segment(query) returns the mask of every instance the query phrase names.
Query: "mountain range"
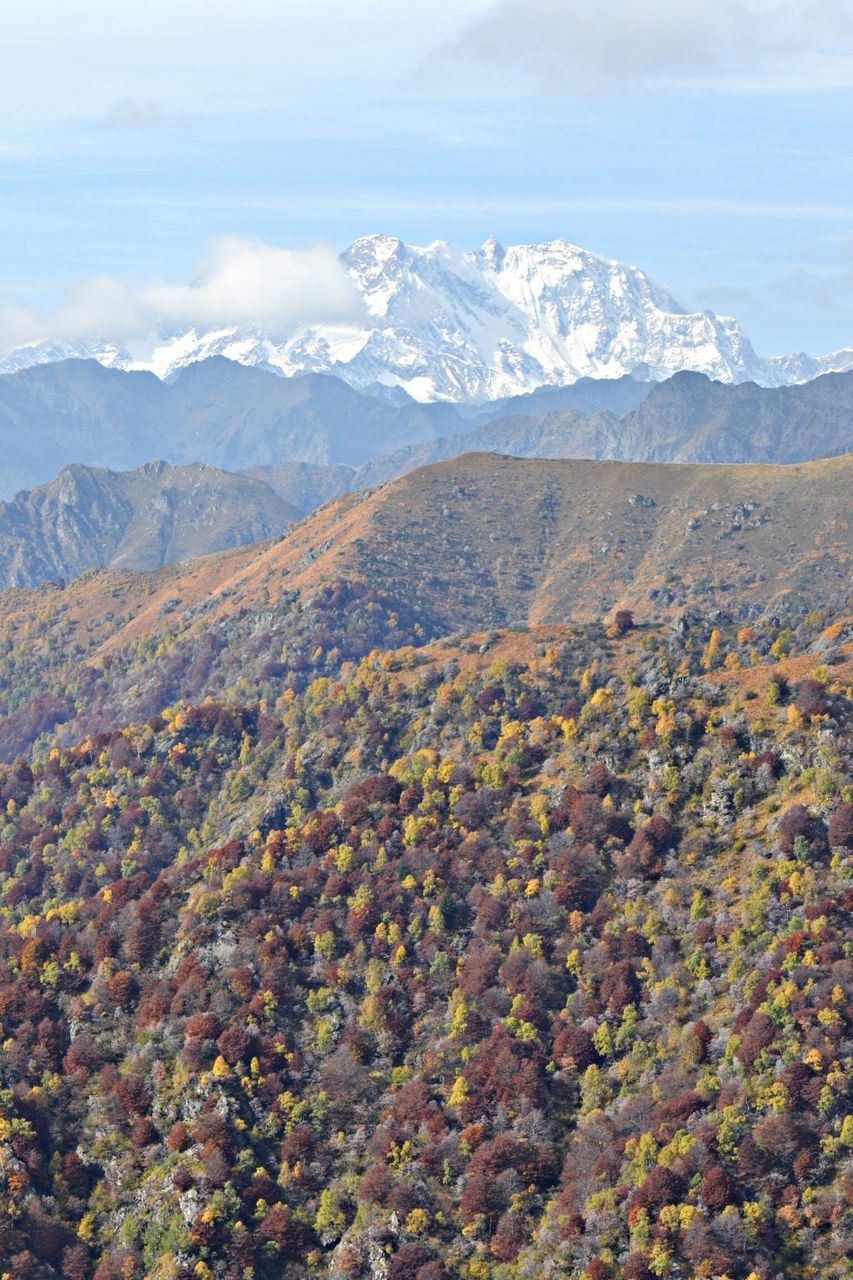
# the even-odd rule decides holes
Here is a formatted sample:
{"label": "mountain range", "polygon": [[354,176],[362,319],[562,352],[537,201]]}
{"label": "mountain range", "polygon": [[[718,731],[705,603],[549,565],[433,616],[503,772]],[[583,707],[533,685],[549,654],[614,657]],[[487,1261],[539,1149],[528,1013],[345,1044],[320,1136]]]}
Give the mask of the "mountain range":
{"label": "mountain range", "polygon": [[[516,459],[490,454],[470,454],[415,470],[375,490],[342,494],[277,537],[142,574],[128,574],[130,555],[115,555],[114,568],[80,578],[62,591],[63,619],[98,620],[105,644],[128,643],[178,602],[188,629],[201,611],[207,631],[236,612],[263,610],[264,601],[294,594],[304,597],[342,579],[382,589],[404,616],[417,620],[424,634],[435,636],[484,626],[594,620],[616,607],[632,608],[638,620],[668,618],[687,608],[728,609],[744,619],[768,609],[785,610],[803,598],[840,607],[851,595],[853,543],[847,512],[853,475],[853,455],[788,466],[635,463],[575,460]],[[128,488],[197,481],[193,468],[169,469],[160,464],[124,479]],[[2,608],[14,614],[33,608],[34,595],[11,590],[2,597]]]}
{"label": "mountain range", "polygon": [[27,368],[0,378],[0,499],[53,478],[60,466],[72,463],[130,470],[159,457],[176,464],[200,461],[234,470],[285,462],[356,467],[385,453],[484,424],[510,409],[521,416],[556,409],[624,412],[642,402],[652,385],[630,379],[588,380],[477,408],[440,403],[418,404],[401,389],[377,395],[358,392],[338,378],[320,374],[284,378],[218,356],[182,368],[166,382],[149,373],[108,369],[96,361],[75,359]]}
{"label": "mountain range", "polygon": [[167,383],[148,373],[106,369],[94,360],[74,360],[30,368],[0,379],[0,495],[9,496],[19,488],[52,479],[60,465],[77,462],[114,468],[133,468],[160,456],[173,463],[201,461],[234,469],[286,460],[357,465],[388,450],[464,428],[464,422],[451,406],[407,403],[397,407],[358,393],[339,379],[318,374],[288,379],[219,358],[192,365]]}
{"label": "mountain range", "polygon": [[853,368],[853,347],[819,359],[799,353],[770,359],[758,356],[737,321],[705,310],[692,312],[637,268],[597,255],[561,239],[546,243],[503,247],[492,237],[477,251],[462,252],[440,239],[425,247],[410,246],[390,235],[372,235],[357,240],[339,256],[360,300],[361,316],[349,324],[307,326],[279,339],[257,327],[164,332],[149,338],[144,356],[108,338],[79,344],[49,341],[16,349],[0,363],[0,372],[11,372],[30,365],[84,355],[116,368],[147,370],[165,378],[184,366],[216,355],[286,373],[333,373],[361,391],[377,383],[403,388],[419,401],[445,400],[477,403],[527,393],[543,385],[561,386],[585,377],[662,380],[681,370],[697,371],[724,382],[752,381],[769,386],[790,384]]}
{"label": "mountain range", "polygon": [[[658,385],[603,381],[546,391],[493,406],[495,414],[512,407],[512,414],[491,419],[483,407],[474,416],[448,405],[386,404],[323,375],[285,379],[217,357],[186,369],[170,384],[145,374],[106,370],[95,362],[72,361],[0,379],[0,437],[6,436],[4,488],[8,494],[21,474],[50,475],[57,460],[77,455],[112,467],[67,463],[56,478],[0,503],[0,586],[32,586],[48,578],[67,578],[101,563],[141,569],[268,537],[327,501],[349,492],[374,489],[424,465],[479,451],[531,458],[579,458],[687,462],[794,463],[853,451],[853,373],[827,375],[800,386],[773,389],[713,383],[701,374],[681,373]],[[556,404],[635,406],[627,412],[535,409]],[[168,461],[142,462],[153,455]]]}
{"label": "mountain range", "polygon": [[[332,467],[307,469],[288,463],[250,469],[252,475],[272,485],[285,499],[306,510],[347,489],[372,488],[420,466],[479,450],[521,457],[610,459],[672,462],[757,462],[784,464],[853,451],[853,374],[826,375],[802,386],[769,389],[750,384],[728,385],[712,382],[701,374],[681,373],[663,383],[647,385],[642,401],[628,413],[563,411],[514,413],[470,426],[463,432],[407,446],[354,468]],[[535,405],[539,398],[530,396],[509,404]]]}
{"label": "mountain range", "polygon": [[[417,403],[398,388],[390,399],[356,391],[338,378],[317,374],[284,378],[218,356],[186,367],[165,382],[148,373],[107,369],[94,360],[69,360],[0,376],[0,499],[52,479],[62,465],[73,463],[130,470],[159,457],[175,465],[200,461],[220,468],[245,471],[294,463],[351,468],[349,483],[340,471],[331,485],[308,486],[304,500],[290,498],[304,511],[340,489],[374,483],[411,466],[475,448],[525,454],[677,460],[786,462],[847,451],[853,446],[853,374],[827,375],[791,388],[761,388],[753,383],[727,385],[684,372],[663,383],[640,383],[630,378],[590,380],[478,406]],[[399,460],[376,471],[369,465],[396,453]]]}

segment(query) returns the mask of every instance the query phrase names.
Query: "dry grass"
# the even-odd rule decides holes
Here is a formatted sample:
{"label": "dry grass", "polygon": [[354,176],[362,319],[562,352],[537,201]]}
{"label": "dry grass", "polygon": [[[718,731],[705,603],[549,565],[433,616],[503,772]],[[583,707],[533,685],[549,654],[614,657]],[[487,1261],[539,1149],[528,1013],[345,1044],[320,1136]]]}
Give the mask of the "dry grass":
{"label": "dry grass", "polygon": [[437,629],[450,632],[480,626],[539,625],[597,620],[624,606],[632,609],[638,621],[662,619],[691,607],[710,610],[753,602],[763,609],[792,590],[815,604],[849,600],[853,567],[853,539],[848,512],[853,475],[853,456],[787,467],[522,460],[475,453],[416,471],[371,493],[337,498],[278,539],[141,574],[101,571],[85,575],[61,592],[46,586],[32,592],[9,591],[0,596],[0,621],[19,626],[41,611],[64,607],[67,624],[88,635],[103,654],[154,630],[170,601],[181,611],[208,602],[205,625],[245,607],[257,609],[292,589],[306,590],[339,578],[363,579],[426,612]]}

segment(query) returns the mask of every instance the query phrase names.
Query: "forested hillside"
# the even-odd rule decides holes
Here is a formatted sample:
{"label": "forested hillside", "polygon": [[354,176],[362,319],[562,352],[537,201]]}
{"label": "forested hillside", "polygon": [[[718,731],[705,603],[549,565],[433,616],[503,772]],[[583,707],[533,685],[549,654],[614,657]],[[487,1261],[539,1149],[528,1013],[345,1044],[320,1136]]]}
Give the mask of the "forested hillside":
{"label": "forested hillside", "polygon": [[[853,337],[849,118],[853,113],[853,0],[382,2],[11,2],[2,8],[0,359],[0,1280],[853,1280]],[[514,243],[469,238],[491,209]],[[715,304],[742,308],[763,350]]]}
{"label": "forested hillside", "polygon": [[[283,649],[272,608],[222,615],[216,645],[184,649],[154,635],[100,667],[138,711],[121,673],[145,682],[145,665],[193,688],[192,662],[219,661],[219,695],[168,700],[155,679],[147,689],[157,708],[143,717],[113,708],[111,727],[0,766],[0,1021],[0,1251],[9,1280],[334,1277],[350,1280],[512,1280],[516,1277],[840,1277],[846,1274],[843,1171],[853,1143],[848,1095],[850,986],[848,861],[853,844],[850,762],[853,635],[845,619],[817,610],[779,621],[715,625],[703,615],[636,627],[624,612],[605,626],[561,624],[411,645],[418,624],[368,588],[333,584],[299,603]],[[32,680],[48,682],[62,669],[56,635],[49,652],[20,634]]]}
{"label": "forested hillside", "polygon": [[423,471],[367,496],[342,498],[280,540],[138,575],[107,571],[0,597],[0,1102],[0,1252],[9,1280],[328,1277],[371,1280],[498,1280],[549,1275],[587,1280],[844,1275],[842,1171],[853,1141],[846,1090],[850,996],[848,861],[853,839],[850,738],[853,671],[845,459],[786,470],[525,462],[475,455]]}

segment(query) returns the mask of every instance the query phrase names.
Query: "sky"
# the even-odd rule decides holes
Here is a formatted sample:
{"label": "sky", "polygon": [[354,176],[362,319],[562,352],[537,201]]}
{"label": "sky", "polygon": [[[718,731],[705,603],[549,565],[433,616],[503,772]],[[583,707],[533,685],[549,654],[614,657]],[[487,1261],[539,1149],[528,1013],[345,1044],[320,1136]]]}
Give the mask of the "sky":
{"label": "sky", "polygon": [[335,265],[335,253],[360,235],[386,231],[416,245],[441,238],[471,249],[493,234],[505,244],[566,238],[586,248],[640,266],[687,305],[736,315],[762,355],[803,349],[817,355],[853,344],[853,0],[474,0],[121,0],[3,0],[0,47],[0,349],[43,336],[113,336],[156,311],[176,323],[276,316],[278,323],[346,318],[353,303]]}

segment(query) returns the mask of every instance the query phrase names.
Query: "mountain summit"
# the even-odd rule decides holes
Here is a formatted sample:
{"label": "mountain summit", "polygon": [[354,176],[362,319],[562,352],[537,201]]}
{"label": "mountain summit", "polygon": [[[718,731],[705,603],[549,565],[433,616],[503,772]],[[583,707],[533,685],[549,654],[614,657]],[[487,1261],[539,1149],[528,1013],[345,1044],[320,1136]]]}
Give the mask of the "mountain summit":
{"label": "mountain summit", "polygon": [[736,320],[706,311],[690,312],[639,269],[599,256],[560,238],[548,243],[504,247],[491,237],[476,251],[461,252],[440,239],[425,247],[408,246],[395,237],[376,234],[356,240],[340,257],[363,301],[363,318],[355,323],[307,326],[278,342],[258,328],[224,328],[204,333],[193,330],[158,335],[143,359],[106,340],[71,348],[67,343],[50,343],[20,348],[0,364],[0,373],[80,354],[120,368],[147,369],[164,378],[186,364],[216,355],[285,373],[332,373],[361,390],[377,383],[402,388],[417,400],[477,402],[526,393],[544,385],[563,386],[584,377],[615,378],[628,374],[647,380],[662,380],[684,369],[721,381],[782,385],[853,367],[853,349],[817,360],[803,355],[766,359],[758,356]]}

